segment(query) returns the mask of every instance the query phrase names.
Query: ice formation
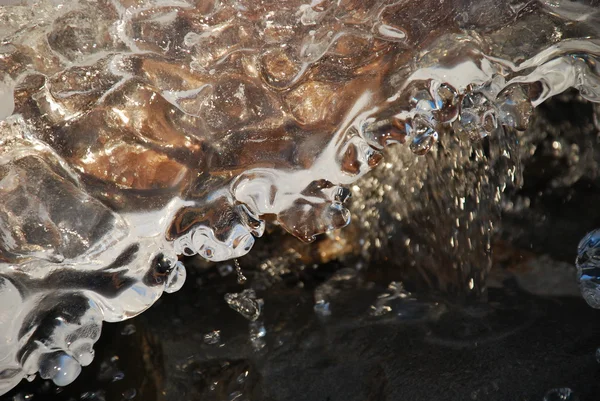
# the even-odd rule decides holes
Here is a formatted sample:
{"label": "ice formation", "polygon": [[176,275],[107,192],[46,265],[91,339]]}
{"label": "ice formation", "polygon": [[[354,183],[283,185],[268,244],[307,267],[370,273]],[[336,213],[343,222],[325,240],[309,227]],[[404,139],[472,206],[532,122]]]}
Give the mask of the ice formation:
{"label": "ice formation", "polygon": [[594,230],[586,235],[580,242],[578,248],[578,253],[576,262],[577,268],[577,277],[579,281],[582,296],[592,308],[600,309],[600,230]]}
{"label": "ice formation", "polygon": [[[16,385],[24,377],[37,374],[66,386],[93,357],[93,344],[99,338],[102,321],[120,321],[144,311],[164,293],[178,290],[185,279],[185,270],[177,256],[197,254],[216,262],[245,255],[268,223],[277,224],[303,241],[348,224],[350,215],[344,204],[349,186],[379,163],[388,144],[405,143],[415,154],[426,154],[449,132],[476,141],[491,134],[505,137],[503,155],[509,160],[518,132],[526,128],[532,108],[568,88],[575,88],[589,101],[600,102],[600,10],[596,1],[444,0],[440,1],[330,0],[194,0],[0,0],[0,395]],[[519,175],[515,166],[506,169],[510,181]],[[506,31],[517,32],[507,43]]]}

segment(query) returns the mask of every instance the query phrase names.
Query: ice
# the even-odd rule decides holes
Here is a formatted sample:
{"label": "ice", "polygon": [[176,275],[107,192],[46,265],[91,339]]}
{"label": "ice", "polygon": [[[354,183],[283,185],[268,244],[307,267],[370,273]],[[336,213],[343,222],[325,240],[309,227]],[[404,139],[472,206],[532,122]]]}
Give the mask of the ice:
{"label": "ice", "polygon": [[[103,321],[119,321],[140,314],[166,292],[178,291],[187,277],[180,256],[198,254],[211,262],[243,257],[271,223],[307,242],[349,224],[348,187],[360,181],[363,192],[385,193],[397,174],[390,169],[390,183],[367,182],[369,172],[381,163],[390,144],[407,145],[385,161],[415,166],[416,176],[395,188],[404,215],[423,226],[421,231],[404,234],[408,256],[435,265],[450,265],[464,288],[481,292],[489,264],[490,216],[505,187],[520,184],[517,145],[534,107],[571,87],[591,102],[600,102],[598,7],[594,3],[561,1],[346,1],[342,2],[266,1],[77,1],[43,0],[0,3],[0,380],[0,394],[10,389],[23,378],[37,373],[62,385],[73,382],[81,367],[90,364]],[[262,305],[249,290],[227,296],[227,302],[251,321],[257,321]],[[324,283],[315,294],[316,311],[331,314],[330,300],[345,278]],[[388,239],[371,237],[365,226],[365,250]],[[258,322],[252,331],[260,347],[263,335]],[[432,174],[432,164],[449,167],[441,174]],[[246,280],[236,264],[240,285]],[[583,260],[579,270],[589,270]]]}
{"label": "ice", "polygon": [[600,242],[600,230],[594,230],[586,235],[579,243],[577,259],[576,263],[577,267],[577,274],[579,281],[581,293],[586,302],[593,308],[600,309],[600,262],[599,258]]}
{"label": "ice", "polygon": [[73,382],[81,372],[81,365],[69,356],[61,352],[60,353],[47,355],[40,362],[40,376],[45,379],[51,379],[57,386],[64,386]]}
{"label": "ice", "polygon": [[263,304],[263,300],[256,297],[255,290],[247,289],[239,293],[229,293],[225,295],[225,300],[230,307],[250,321],[254,322],[259,318],[262,311]]}

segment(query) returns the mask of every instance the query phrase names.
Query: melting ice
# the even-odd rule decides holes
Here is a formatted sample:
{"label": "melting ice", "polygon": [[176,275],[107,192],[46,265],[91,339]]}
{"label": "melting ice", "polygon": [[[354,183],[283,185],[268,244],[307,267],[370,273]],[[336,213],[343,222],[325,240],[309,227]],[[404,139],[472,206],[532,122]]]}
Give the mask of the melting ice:
{"label": "melting ice", "polygon": [[[443,135],[461,135],[474,141],[497,134],[514,142],[516,133],[526,128],[533,107],[568,88],[575,88],[589,101],[600,102],[600,12],[595,2],[558,0],[524,2],[504,0],[387,1],[217,0],[150,1],[110,0],[99,1],[9,0],[0,7],[0,393],[6,392],[26,376],[38,373],[62,386],[72,382],[93,357],[93,345],[100,335],[101,321],[121,321],[144,311],[164,293],[179,289],[186,277],[178,256],[198,254],[209,260],[221,261],[245,255],[268,224],[277,224],[303,241],[348,224],[350,215],[343,203],[350,193],[346,188],[380,163],[385,146],[401,142],[421,156],[434,148]],[[582,259],[579,270],[586,274],[588,267]],[[244,301],[231,296],[231,306]],[[509,168],[508,180],[519,174]],[[509,146],[502,154],[511,157]]]}

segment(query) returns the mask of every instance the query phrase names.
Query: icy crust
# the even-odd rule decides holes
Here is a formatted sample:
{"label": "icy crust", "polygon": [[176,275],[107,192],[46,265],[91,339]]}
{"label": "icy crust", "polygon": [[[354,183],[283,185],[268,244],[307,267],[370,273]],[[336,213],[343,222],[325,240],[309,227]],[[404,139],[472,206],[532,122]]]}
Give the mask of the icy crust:
{"label": "icy crust", "polygon": [[[476,141],[490,134],[515,139],[515,132],[526,129],[532,108],[566,88],[576,87],[587,100],[600,101],[598,9],[590,5],[565,1],[542,2],[481,1],[405,2],[381,1],[160,1],[14,1],[0,8],[0,265],[0,394],[11,389],[25,376],[39,374],[61,386],[70,383],[93,358],[93,344],[99,337],[102,321],[117,321],[132,317],[149,307],[162,293],[176,291],[185,281],[185,270],[177,256],[199,254],[209,260],[219,261],[244,256],[271,221],[304,241],[348,224],[351,215],[344,206],[349,186],[381,162],[383,149],[393,143],[406,143],[415,154],[425,154],[450,130]],[[499,46],[502,31],[538,14],[547,21],[547,35],[506,49]],[[576,23],[585,34],[565,36],[564,25]],[[507,180],[518,178],[517,169],[509,169]],[[506,159],[515,157],[507,144]]]}

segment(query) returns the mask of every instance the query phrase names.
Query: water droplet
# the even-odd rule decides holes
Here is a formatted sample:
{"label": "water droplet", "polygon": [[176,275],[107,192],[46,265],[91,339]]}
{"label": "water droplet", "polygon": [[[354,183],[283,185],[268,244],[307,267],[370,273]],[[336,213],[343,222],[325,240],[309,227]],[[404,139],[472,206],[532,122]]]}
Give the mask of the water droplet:
{"label": "water droplet", "polygon": [[232,309],[239,313],[247,319],[253,321],[257,320],[261,313],[263,305],[263,299],[257,299],[254,290],[247,289],[239,293],[229,293],[225,295],[225,300]]}
{"label": "water droplet", "polygon": [[41,377],[45,379],[50,379],[58,386],[65,386],[72,383],[77,378],[81,372],[81,366],[73,358],[62,352],[46,355],[40,363],[40,367],[39,372]]}
{"label": "water droplet", "polygon": [[243,273],[240,265],[238,259],[234,259],[235,266],[236,268],[237,280],[238,284],[244,284],[247,280]]}
{"label": "water droplet", "polygon": [[237,383],[242,384],[245,382],[249,374],[250,373],[246,370],[237,377]]}
{"label": "water droplet", "polygon": [[250,341],[255,351],[258,351],[264,348],[266,345],[265,337],[267,332],[262,322],[252,322],[249,326]]}
{"label": "water droplet", "polygon": [[438,133],[421,117],[417,117],[409,124],[407,124],[407,133],[412,139],[409,146],[412,152],[418,155],[423,155],[427,153],[438,139]]}
{"label": "water droplet", "polygon": [[482,92],[474,92],[466,95],[463,99],[461,112],[458,119],[453,126],[456,131],[465,134],[471,141],[477,141],[489,135],[498,125],[496,117],[496,112],[494,106]]}
{"label": "water droplet", "polygon": [[437,82],[439,81],[433,81],[430,85],[430,93],[436,108],[431,113],[435,120],[441,123],[450,123],[454,121],[458,118],[459,110],[459,99],[455,89],[448,84]]}

